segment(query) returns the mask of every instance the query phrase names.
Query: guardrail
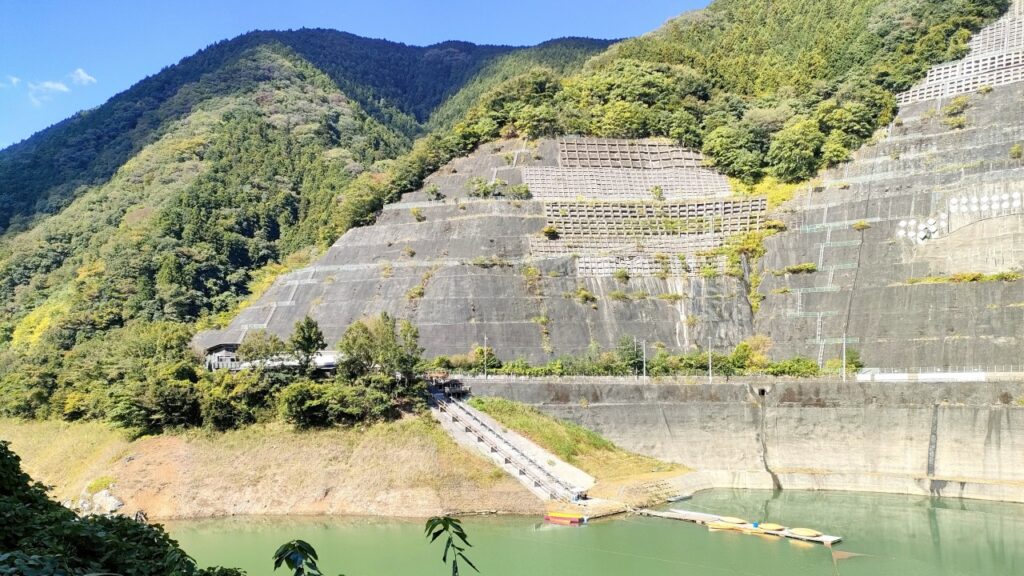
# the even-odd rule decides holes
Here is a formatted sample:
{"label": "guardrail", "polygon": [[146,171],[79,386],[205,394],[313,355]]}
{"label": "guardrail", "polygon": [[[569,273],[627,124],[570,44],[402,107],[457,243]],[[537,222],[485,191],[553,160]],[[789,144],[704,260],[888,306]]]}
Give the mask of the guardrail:
{"label": "guardrail", "polygon": [[543,474],[560,487],[572,495],[578,495],[580,491],[571,486],[551,473],[529,456],[525,454],[509,441],[500,433],[494,430],[485,422],[477,418],[475,414],[459,401],[453,402],[462,412],[468,416],[475,422],[504,443],[513,451],[531,464]]}
{"label": "guardrail", "polygon": [[874,373],[879,374],[906,373],[910,374],[919,373],[950,373],[954,374],[961,373],[1024,373],[1024,364],[1020,365],[1009,365],[999,365],[983,366],[979,365],[965,366],[925,367],[895,368],[864,368],[860,373]]}
{"label": "guardrail", "polygon": [[[786,382],[818,382],[839,383],[844,382],[842,375],[828,374],[807,377],[772,376],[760,374],[728,376],[714,374],[710,380],[706,374],[659,376],[597,376],[575,375],[549,376],[531,376],[492,374],[485,377],[481,374],[462,375],[453,373],[450,379],[463,381],[467,383],[504,382],[582,384],[636,385],[641,384],[749,384],[753,385]],[[1024,365],[999,365],[1001,366],[979,367],[960,366],[939,368],[868,368],[855,372],[848,372],[845,382],[850,382],[874,375],[926,375],[930,378],[948,376],[953,381],[959,381],[961,376],[967,375],[984,374],[990,379],[999,379],[1000,374],[1012,379],[1024,379]]]}

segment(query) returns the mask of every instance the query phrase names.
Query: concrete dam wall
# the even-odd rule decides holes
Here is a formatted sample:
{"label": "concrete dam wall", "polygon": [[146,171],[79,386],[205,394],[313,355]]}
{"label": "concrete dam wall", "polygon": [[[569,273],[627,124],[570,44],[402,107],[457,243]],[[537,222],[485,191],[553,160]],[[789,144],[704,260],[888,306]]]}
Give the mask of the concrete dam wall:
{"label": "concrete dam wall", "polygon": [[494,378],[468,381],[475,395],[502,397],[529,404],[554,417],[572,421],[600,433],[626,449],[686,465],[698,472],[694,489],[721,487],[867,491],[1024,502],[1024,382],[917,384],[815,382],[691,384],[645,384],[613,379],[570,382]]}

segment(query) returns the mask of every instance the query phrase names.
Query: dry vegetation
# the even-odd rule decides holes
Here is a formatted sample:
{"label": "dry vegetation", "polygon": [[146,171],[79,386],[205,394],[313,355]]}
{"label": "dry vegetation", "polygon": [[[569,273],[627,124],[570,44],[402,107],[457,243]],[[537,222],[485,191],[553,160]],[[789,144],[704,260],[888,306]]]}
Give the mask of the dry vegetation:
{"label": "dry vegetation", "polygon": [[112,491],[126,502],[125,513],[143,509],[153,518],[197,517],[254,514],[355,514],[422,517],[444,512],[493,512],[534,513],[543,510],[542,504],[510,477],[479,456],[460,448],[426,415],[366,428],[297,432],[283,425],[258,426],[222,434],[196,431],[180,435],[163,435],[130,441],[102,424],[69,424],[0,420],[0,437],[10,441],[32,476],[55,487],[53,495],[62,501],[76,496],[89,485],[112,483]]}

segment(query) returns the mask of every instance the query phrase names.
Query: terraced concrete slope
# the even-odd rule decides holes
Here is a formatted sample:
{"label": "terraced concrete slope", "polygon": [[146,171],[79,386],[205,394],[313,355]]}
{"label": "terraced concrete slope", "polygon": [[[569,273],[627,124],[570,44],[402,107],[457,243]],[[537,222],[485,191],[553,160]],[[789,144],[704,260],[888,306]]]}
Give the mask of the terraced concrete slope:
{"label": "terraced concrete slope", "polygon": [[[679,350],[705,345],[730,346],[747,335],[753,320],[743,281],[720,275],[720,257],[707,255],[733,234],[761,227],[766,205],[762,198],[730,198],[727,180],[704,167],[699,154],[659,142],[570,139],[533,142],[507,141],[487,145],[469,157],[457,159],[429,178],[424,188],[387,207],[375,225],[347,232],[317,264],[281,278],[256,304],[242,312],[225,331],[202,334],[196,341],[202,347],[237,344],[253,329],[265,329],[286,337],[307,312],[319,322],[329,342],[335,342],[353,320],[384,311],[416,322],[427,355],[461,354],[486,341],[501,357],[541,361],[553,355],[583,353],[594,345],[611,348],[620,337],[632,335]],[[523,183],[532,193],[532,199],[513,200]]]}
{"label": "terraced concrete slope", "polygon": [[765,268],[778,271],[795,264],[814,263],[816,273],[776,276],[766,273],[766,298],[754,329],[773,338],[776,355],[802,354],[822,362],[839,357],[844,333],[852,346],[861,350],[868,366],[891,368],[948,368],[976,367],[992,371],[1023,363],[1020,353],[1024,338],[1024,282],[935,283],[918,279],[969,273],[997,274],[1024,267],[1024,165],[1016,151],[1024,141],[1024,2],[1017,0],[1004,18],[971,40],[972,51],[964,60],[936,67],[924,81],[902,97],[904,105],[898,118],[877,143],[860,151],[853,162],[826,174],[822,184],[800,200],[795,212],[787,217],[791,232],[770,239]]}
{"label": "terraced concrete slope", "polygon": [[[724,177],[704,167],[701,155],[660,142],[583,139],[497,142],[450,164],[429,179],[425,188],[388,207],[375,226],[350,231],[314,266],[285,277],[222,332],[202,334],[198,346],[237,345],[252,329],[267,329],[284,337],[306,312],[315,317],[333,342],[351,321],[383,311],[415,321],[428,355],[462,353],[486,340],[505,359],[520,357],[535,361],[612,345],[622,336],[635,336],[679,351],[710,346],[726,350],[753,333],[769,336],[776,359],[800,355],[825,363],[841,358],[843,343],[860,350],[868,367],[1001,370],[1019,364],[1024,335],[1024,281],[949,282],[954,275],[1004,274],[1024,267],[1024,0],[1016,0],[1006,15],[974,38],[964,60],[937,66],[922,83],[903,95],[900,117],[850,162],[825,174],[821,182],[775,216],[785,220],[789,231],[769,239],[760,270],[751,270],[749,261],[726,265],[719,249],[731,237],[765,226],[766,200],[733,196]],[[766,298],[755,315],[748,295],[755,289]],[[523,183],[532,193],[530,200],[509,199]]]}

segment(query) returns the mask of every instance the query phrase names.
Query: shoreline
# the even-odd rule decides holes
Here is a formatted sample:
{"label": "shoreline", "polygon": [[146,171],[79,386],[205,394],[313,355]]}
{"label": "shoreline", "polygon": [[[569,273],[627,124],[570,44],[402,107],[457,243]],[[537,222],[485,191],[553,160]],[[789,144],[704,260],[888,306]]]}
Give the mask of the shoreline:
{"label": "shoreline", "polygon": [[[717,489],[858,492],[1024,503],[1024,407],[1016,402],[1024,396],[1024,383],[973,383],[905,384],[810,382],[703,384],[626,384],[601,380],[561,382],[493,378],[469,382],[479,395],[505,398],[533,406],[547,415],[591,429],[624,449],[692,469],[644,473],[633,465],[628,474],[606,477],[603,490],[590,496],[622,502],[624,510]],[[486,459],[457,445],[428,415],[362,428],[298,432],[282,424],[265,424],[226,433],[192,431],[131,440],[105,424],[0,419],[0,438],[10,440],[33,479],[55,487],[53,497],[73,508],[90,486],[106,487],[125,504],[117,511],[130,516],[141,509],[154,522],[242,517],[361,516],[384,518],[423,518],[446,513],[468,516],[538,516],[552,508]]]}

